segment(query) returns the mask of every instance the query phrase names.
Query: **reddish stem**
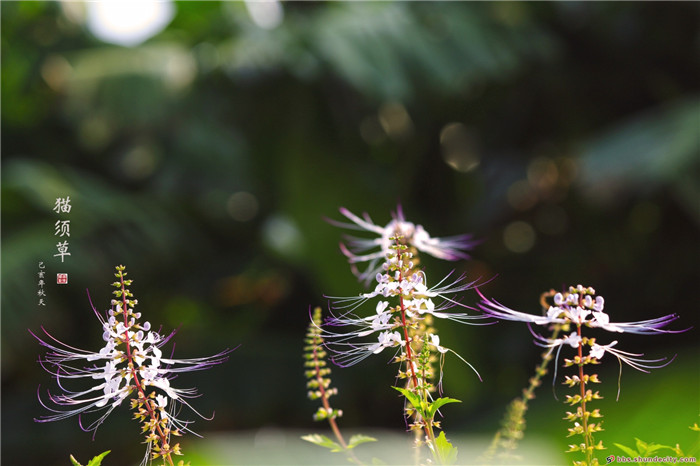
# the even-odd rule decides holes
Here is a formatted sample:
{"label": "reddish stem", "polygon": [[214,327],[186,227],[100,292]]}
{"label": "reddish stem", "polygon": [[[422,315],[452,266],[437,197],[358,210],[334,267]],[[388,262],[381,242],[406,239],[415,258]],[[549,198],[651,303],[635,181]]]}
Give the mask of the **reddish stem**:
{"label": "reddish stem", "polygon": [[325,389],[323,379],[320,373],[319,359],[317,355],[317,347],[315,343],[313,345],[313,357],[315,364],[316,379],[318,383],[322,402],[324,408],[328,414],[328,421],[336,437],[344,449],[347,450],[347,445],[338,427],[334,417],[332,415],[332,410],[329,403],[327,393]]}
{"label": "reddish stem", "polygon": [[[407,324],[405,316],[405,309],[403,297],[401,288],[398,289],[400,296],[400,308],[402,324],[404,335],[406,342],[406,346],[407,364],[409,365],[411,372],[411,377],[415,387],[418,388],[418,381],[413,363],[412,364],[413,358],[412,351],[409,339],[408,330]],[[398,280],[401,282],[402,281],[401,272]]]}
{"label": "reddish stem", "polygon": [[[586,449],[586,454],[588,457],[590,444],[589,443],[588,426],[586,411],[585,390],[582,347],[583,347],[582,341],[580,340],[578,346],[579,368],[580,388],[582,419]],[[581,338],[581,325],[577,323],[577,331],[579,338]]]}
{"label": "reddish stem", "polygon": [[[161,446],[169,445],[167,437],[163,431],[158,421],[158,417],[149,400],[146,395],[142,385],[138,377],[138,372],[133,360],[130,344],[130,340],[127,329],[125,330],[124,337],[129,367],[136,387],[141,398],[144,398],[144,404],[153,423],[157,430],[161,442]],[[128,329],[128,303],[123,275],[123,272],[120,271],[120,275],[122,300],[122,311],[124,319],[124,326]],[[167,460],[170,465],[173,466],[174,464],[169,450],[163,456],[164,460]]]}
{"label": "reddish stem", "polygon": [[[410,338],[408,332],[408,327],[405,315],[405,308],[403,296],[403,291],[399,285],[398,291],[399,295],[401,320],[406,344],[406,350],[407,364],[410,369],[412,382],[417,390],[420,389],[413,362],[413,354],[410,342]],[[399,275],[398,278],[400,284],[403,280],[403,261],[400,243],[397,238],[396,242],[397,246],[397,262]],[[432,428],[425,422],[424,429],[428,438],[433,440]]]}

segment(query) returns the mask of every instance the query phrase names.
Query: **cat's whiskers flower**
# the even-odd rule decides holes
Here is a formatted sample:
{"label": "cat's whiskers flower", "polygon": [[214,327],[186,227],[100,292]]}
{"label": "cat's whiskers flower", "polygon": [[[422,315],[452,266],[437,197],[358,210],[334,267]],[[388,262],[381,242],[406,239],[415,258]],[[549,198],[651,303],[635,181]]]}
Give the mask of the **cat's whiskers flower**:
{"label": "cat's whiskers flower", "polygon": [[[599,410],[588,411],[587,404],[601,398],[599,392],[589,389],[590,384],[601,383],[597,374],[586,373],[586,368],[590,365],[599,364],[605,353],[609,353],[617,358],[620,366],[620,374],[618,380],[618,399],[620,392],[620,384],[623,362],[637,370],[648,373],[650,369],[662,368],[673,361],[665,358],[649,360],[640,358],[641,354],[627,352],[616,348],[618,340],[606,345],[597,344],[596,339],[581,334],[584,327],[596,328],[615,333],[635,333],[639,334],[676,333],[684,331],[667,330],[662,328],[679,318],[676,314],[670,314],[659,318],[635,322],[611,323],[608,314],[604,312],[604,298],[596,295],[594,288],[579,286],[569,288],[568,292],[555,293],[551,292],[543,295],[554,299],[544,315],[535,315],[513,310],[493,300],[488,299],[480,292],[481,300],[479,307],[485,315],[498,319],[525,322],[535,338],[535,344],[549,349],[544,357],[548,357],[556,348],[555,369],[553,384],[557,377],[558,361],[562,348],[569,346],[577,351],[571,359],[564,359],[564,367],[576,367],[578,374],[566,377],[565,384],[572,388],[578,387],[575,395],[567,395],[565,402],[571,406],[578,406],[575,412],[568,412],[566,419],[574,423],[574,427],[568,428],[569,436],[582,435],[583,443],[570,445],[569,452],[580,452],[585,454],[587,460],[583,463],[575,462],[575,464],[598,464],[592,452],[605,449],[601,441],[595,442],[593,434],[603,430],[597,418],[601,417]],[[533,331],[532,325],[549,326],[554,329],[552,336],[548,338]],[[558,337],[560,331],[568,331],[570,328],[575,330],[567,335]],[[542,301],[543,307],[547,307],[548,301]]]}
{"label": "cat's whiskers flower", "polygon": [[[353,223],[345,223],[328,219],[330,223],[343,228],[377,234],[379,238],[360,238],[351,236],[347,236],[347,245],[341,243],[341,250],[353,267],[353,271],[362,282],[369,283],[374,275],[382,270],[382,265],[390,254],[394,237],[401,236],[406,245],[437,258],[452,261],[470,258],[466,251],[473,248],[476,244],[471,235],[463,235],[440,238],[430,236],[423,226],[406,221],[400,205],[393,215],[393,219],[385,226],[376,225],[366,212],[361,218],[344,208],[339,209],[341,214]],[[362,263],[367,263],[365,271],[360,271],[356,266]]]}
{"label": "cat's whiskers flower", "polygon": [[[396,348],[399,352],[408,342],[401,332],[404,327],[415,325],[428,316],[465,323],[487,319],[483,314],[470,315],[464,312],[444,312],[457,306],[467,307],[461,305],[458,298],[450,296],[475,287],[477,282],[465,282],[463,276],[450,281],[451,273],[431,288],[427,288],[425,272],[408,273],[390,272],[387,266],[385,273],[375,273],[376,286],[373,291],[349,298],[332,298],[330,307],[331,315],[325,319],[321,334],[334,362],[342,366],[357,364],[373,354],[378,354],[388,348]],[[366,317],[360,317],[354,312],[371,299],[379,299],[374,314]],[[436,334],[429,334],[426,341],[442,355],[451,350],[440,345]],[[386,261],[401,270],[412,270],[410,264],[398,259],[395,252]],[[399,305],[391,306],[388,300],[394,298],[399,300]],[[365,338],[374,335],[374,341],[364,341]],[[436,306],[434,299],[440,300]],[[340,311],[337,315],[332,311]],[[334,330],[342,328],[350,330]]]}
{"label": "cat's whiskers flower", "polygon": [[[209,419],[195,410],[187,400],[199,396],[195,388],[177,389],[169,384],[177,374],[207,369],[228,360],[229,349],[209,357],[185,359],[163,356],[162,347],[173,337],[174,332],[164,335],[152,330],[149,322],[139,323],[141,313],[133,312],[137,302],[127,287],[132,280],[125,280],[124,266],[119,266],[115,275],[121,280],[114,284],[116,298],[104,317],[92,307],[102,327],[104,346],[97,351],[87,351],[62,343],[42,327],[43,337],[29,331],[48,351],[39,361],[43,368],[55,378],[61,394],[47,392],[48,400],[59,409],[49,406],[38,393],[39,401],[51,414],[40,416],[36,422],[51,422],[78,415],[81,429],[95,433],[112,411],[129,398],[136,419],[143,421],[148,453],[145,459],[161,457],[172,465],[171,454],[181,454],[179,444],[170,445],[170,436],[192,431],[188,427],[193,421],[178,418],[182,405],[186,406],[204,419]],[[66,382],[81,379],[93,385],[82,390],[74,390],[66,386]],[[84,425],[83,416],[100,412],[97,418]]]}

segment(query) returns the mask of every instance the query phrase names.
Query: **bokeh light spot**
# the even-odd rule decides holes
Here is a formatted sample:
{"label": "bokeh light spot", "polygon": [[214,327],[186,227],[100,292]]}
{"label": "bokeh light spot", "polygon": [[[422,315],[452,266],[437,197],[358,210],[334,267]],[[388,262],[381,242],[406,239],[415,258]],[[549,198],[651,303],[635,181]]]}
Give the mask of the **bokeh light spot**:
{"label": "bokeh light spot", "polygon": [[559,173],[556,165],[552,159],[545,157],[535,157],[529,164],[527,170],[527,176],[528,180],[533,187],[543,190],[547,190],[552,188],[557,184]]}
{"label": "bokeh light spot", "polygon": [[275,0],[265,1],[260,1],[246,0],[245,3],[249,14],[254,23],[260,28],[270,30],[276,28],[282,23],[284,15],[284,11],[280,2]]}
{"label": "bokeh light spot", "polygon": [[387,102],[380,107],[378,115],[379,121],[386,134],[394,140],[400,140],[405,138],[410,135],[413,129],[413,124],[409,114],[405,107],[400,102]]}
{"label": "bokeh light spot", "polygon": [[70,79],[73,72],[73,69],[67,60],[62,55],[49,55],[43,63],[41,69],[41,75],[44,80],[52,90],[57,91],[63,90],[66,84]]}
{"label": "bokeh light spot", "polygon": [[508,202],[515,210],[524,211],[530,209],[537,203],[538,197],[535,191],[527,180],[519,180],[512,184],[507,191],[507,196]]}
{"label": "bokeh light spot", "polygon": [[528,223],[523,221],[515,221],[506,226],[503,233],[503,239],[505,247],[512,252],[519,253],[524,253],[530,250],[535,245],[536,235],[534,228]]}
{"label": "bokeh light spot", "polygon": [[295,223],[289,218],[280,214],[276,214],[269,217],[263,226],[263,238],[266,245],[275,251],[285,256],[299,256],[302,252],[303,243],[301,234]]}
{"label": "bokeh light spot", "polygon": [[136,180],[141,180],[151,175],[154,171],[158,163],[159,157],[154,147],[145,145],[138,145],[125,153],[121,160],[121,167],[125,175],[129,178]]}
{"label": "bokeh light spot", "polygon": [[92,114],[89,118],[85,118],[79,125],[77,138],[83,147],[91,151],[98,151],[103,149],[111,142],[113,135],[113,128],[109,121],[99,114]]}
{"label": "bokeh light spot", "polygon": [[191,54],[180,54],[172,53],[167,59],[165,64],[164,73],[165,82],[171,89],[175,90],[184,88],[190,85],[194,80],[197,74],[197,65],[195,60]]}
{"label": "bokeh light spot", "polygon": [[173,18],[175,13],[173,2],[166,0],[104,0],[97,2],[87,2],[87,26],[90,32],[97,38],[105,42],[130,47],[138,45],[162,31],[170,22]]}
{"label": "bokeh light spot", "polygon": [[377,116],[368,116],[361,121],[359,127],[360,135],[365,142],[370,145],[377,145],[386,140],[386,134]]}
{"label": "bokeh light spot", "polygon": [[258,214],[259,204],[257,199],[253,194],[243,191],[232,194],[228,199],[226,205],[227,212],[233,219],[241,222],[245,222],[253,219]]}
{"label": "bokeh light spot", "polygon": [[480,158],[476,148],[475,138],[463,123],[454,122],[447,125],[441,130],[440,139],[442,154],[444,161],[451,167],[457,171],[464,173],[474,170],[480,164]]}

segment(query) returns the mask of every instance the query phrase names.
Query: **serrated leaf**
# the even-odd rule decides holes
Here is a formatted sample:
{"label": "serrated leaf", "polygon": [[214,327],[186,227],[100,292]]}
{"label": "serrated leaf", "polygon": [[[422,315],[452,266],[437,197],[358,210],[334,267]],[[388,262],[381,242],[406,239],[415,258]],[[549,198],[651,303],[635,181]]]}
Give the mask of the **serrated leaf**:
{"label": "serrated leaf", "polygon": [[616,443],[613,444],[616,446],[629,456],[632,457],[636,457],[641,455],[637,452],[638,451],[632,449],[632,448]]}
{"label": "serrated leaf", "polygon": [[461,400],[456,399],[447,397],[439,398],[435,400],[430,404],[426,414],[427,414],[426,419],[432,419],[439,408],[446,404],[451,403],[461,403]]}
{"label": "serrated leaf", "polygon": [[70,455],[70,460],[73,466],[83,466],[72,456],[74,455]]}
{"label": "serrated leaf", "polygon": [[450,465],[455,463],[457,458],[458,450],[457,448],[453,447],[451,443],[447,439],[443,431],[435,440],[435,446],[438,452],[439,457],[441,457],[443,461],[443,464]]}
{"label": "serrated leaf", "polygon": [[112,451],[108,450],[96,456],[91,460],[88,462],[87,466],[101,466],[102,461],[106,455],[107,455]]}
{"label": "serrated leaf", "polygon": [[348,443],[347,449],[351,449],[363,443],[372,442],[377,441],[377,439],[361,434],[356,434],[351,437]]}
{"label": "serrated leaf", "polygon": [[646,452],[648,448],[648,444],[640,439],[639,438],[635,438],[636,444],[637,449],[640,454],[640,455],[645,456],[645,452]]}
{"label": "serrated leaf", "polygon": [[425,410],[418,395],[406,389],[398,387],[391,387],[400,392],[413,407],[413,408],[417,410],[421,416],[425,417]]}
{"label": "serrated leaf", "polygon": [[302,439],[314,444],[327,448],[331,450],[331,452],[339,452],[344,451],[343,447],[326,436],[318,434],[309,434],[301,437]]}

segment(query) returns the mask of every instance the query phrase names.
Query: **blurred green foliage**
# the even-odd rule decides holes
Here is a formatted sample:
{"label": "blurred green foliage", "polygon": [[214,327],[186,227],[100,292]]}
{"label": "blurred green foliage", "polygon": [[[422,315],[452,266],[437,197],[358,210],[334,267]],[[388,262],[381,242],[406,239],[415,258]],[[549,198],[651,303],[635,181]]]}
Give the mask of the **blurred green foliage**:
{"label": "blurred green foliage", "polygon": [[[325,303],[324,295],[349,295],[361,292],[336,246],[343,234],[323,221],[343,206],[385,222],[400,201],[408,217],[438,237],[471,231],[484,240],[469,263],[446,264],[425,258],[429,278],[455,268],[473,278],[497,276],[485,290],[509,306],[534,311],[541,291],[578,282],[596,287],[616,321],[638,320],[678,311],[682,326],[697,325],[694,287],[698,281],[700,206],[700,7],[697,3],[479,2],[283,3],[281,24],[271,30],[258,26],[243,2],[176,2],[176,15],[164,31],[140,45],[128,48],[102,43],[87,30],[85,4],[70,2],[1,2],[2,90],[2,462],[8,464],[63,464],[68,451],[83,459],[111,448],[107,462],[134,463],[140,460],[139,438],[123,409],[90,442],[74,421],[39,425],[31,421],[42,412],[35,393],[52,385],[35,360],[40,348],[26,331],[44,326],[57,337],[78,347],[97,348],[101,339],[85,290],[99,311],[108,307],[112,266],[128,265],[144,317],[167,328],[178,328],[177,353],[193,357],[242,344],[225,366],[177,381],[184,386],[196,384],[204,395],[195,405],[216,419],[193,426],[201,433],[277,427],[311,428],[312,403],[305,403],[301,353],[309,306]],[[457,361],[446,361],[445,393],[464,400],[444,422],[449,430],[491,435],[507,402],[523,387],[540,353],[523,327],[501,324],[485,329],[451,326],[440,328],[443,341],[475,364],[485,379],[481,384]],[[334,372],[346,425],[403,428],[400,403],[390,388],[395,369],[370,360],[362,366]],[[635,402],[610,406],[605,416],[652,412],[661,399],[683,400],[695,410],[699,399],[697,357],[680,372],[668,367],[653,374],[654,396],[642,390]],[[640,339],[625,335],[625,348],[652,356],[697,354],[695,330],[685,334]],[[69,195],[71,200],[70,255],[62,265],[56,257],[53,201]],[[535,431],[560,441],[560,405],[543,389],[529,414],[547,413]],[[47,307],[36,306],[38,261],[46,262],[48,275],[67,271],[69,285],[46,284]],[[605,434],[623,444],[635,437],[671,444],[644,426],[617,439],[614,419]],[[664,432],[686,434],[680,418]]]}

